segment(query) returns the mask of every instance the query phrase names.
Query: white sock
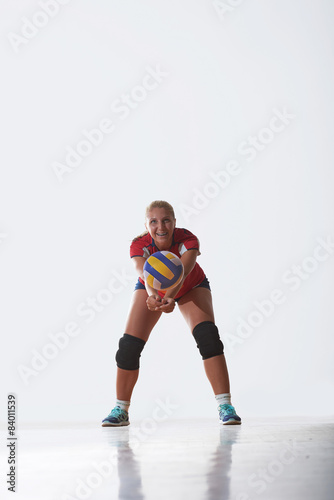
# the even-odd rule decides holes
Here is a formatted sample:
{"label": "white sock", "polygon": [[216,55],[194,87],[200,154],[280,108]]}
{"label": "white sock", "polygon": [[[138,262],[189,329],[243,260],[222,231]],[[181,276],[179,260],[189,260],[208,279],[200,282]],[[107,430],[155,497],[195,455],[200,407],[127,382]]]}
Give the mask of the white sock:
{"label": "white sock", "polygon": [[231,406],[231,394],[229,393],[225,393],[221,394],[215,395],[215,398],[218,404],[218,405],[225,404],[230,404]]}
{"label": "white sock", "polygon": [[123,410],[127,411],[128,413],[128,409],[130,405],[130,401],[125,401],[117,399],[116,400],[116,406],[118,406]]}

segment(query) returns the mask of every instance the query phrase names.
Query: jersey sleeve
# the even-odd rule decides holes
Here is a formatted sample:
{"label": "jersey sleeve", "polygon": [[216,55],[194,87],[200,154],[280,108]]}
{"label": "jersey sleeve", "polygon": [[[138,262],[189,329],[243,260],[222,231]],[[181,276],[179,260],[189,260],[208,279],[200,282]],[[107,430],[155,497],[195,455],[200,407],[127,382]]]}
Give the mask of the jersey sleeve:
{"label": "jersey sleeve", "polygon": [[142,238],[139,238],[131,242],[130,249],[130,257],[140,257],[144,256],[143,251],[143,243],[141,239]]}
{"label": "jersey sleeve", "polygon": [[179,245],[179,252],[181,256],[188,250],[191,250],[195,249],[198,251],[198,255],[200,255],[201,254],[200,249],[200,244],[198,238],[188,230],[185,230],[182,240]]}
{"label": "jersey sleeve", "polygon": [[149,250],[148,249],[146,245],[145,247],[145,242],[143,238],[138,238],[132,242],[130,246],[130,256],[131,258],[136,257],[143,257],[147,258],[150,254]]}

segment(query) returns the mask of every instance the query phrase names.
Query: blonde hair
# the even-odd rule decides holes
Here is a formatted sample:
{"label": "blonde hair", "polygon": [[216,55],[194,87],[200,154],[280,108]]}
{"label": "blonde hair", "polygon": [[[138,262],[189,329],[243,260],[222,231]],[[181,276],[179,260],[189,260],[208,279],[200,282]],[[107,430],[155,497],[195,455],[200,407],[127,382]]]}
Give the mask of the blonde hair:
{"label": "blonde hair", "polygon": [[[169,212],[173,219],[175,220],[175,215],[173,207],[168,202],[161,200],[156,200],[152,202],[146,207],[145,214],[145,219],[148,218],[148,215],[151,210],[155,208],[163,208],[168,212]],[[147,230],[140,234],[131,241],[135,241],[149,233],[148,232]]]}
{"label": "blonde hair", "polygon": [[175,219],[175,215],[173,207],[168,202],[161,200],[156,200],[152,202],[146,207],[145,214],[145,218],[147,218],[150,211],[155,208],[163,208],[172,215],[173,219]]}

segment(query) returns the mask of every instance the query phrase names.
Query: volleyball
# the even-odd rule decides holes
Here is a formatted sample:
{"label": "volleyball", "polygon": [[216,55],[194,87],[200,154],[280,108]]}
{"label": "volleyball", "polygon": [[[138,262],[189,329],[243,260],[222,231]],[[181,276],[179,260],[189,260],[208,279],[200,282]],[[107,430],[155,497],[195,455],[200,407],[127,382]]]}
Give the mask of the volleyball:
{"label": "volleyball", "polygon": [[178,256],[169,251],[158,251],[151,255],[145,262],[143,270],[144,277],[147,284],[156,290],[166,290],[170,288],[173,288],[179,284],[183,276],[184,270],[182,262]]}

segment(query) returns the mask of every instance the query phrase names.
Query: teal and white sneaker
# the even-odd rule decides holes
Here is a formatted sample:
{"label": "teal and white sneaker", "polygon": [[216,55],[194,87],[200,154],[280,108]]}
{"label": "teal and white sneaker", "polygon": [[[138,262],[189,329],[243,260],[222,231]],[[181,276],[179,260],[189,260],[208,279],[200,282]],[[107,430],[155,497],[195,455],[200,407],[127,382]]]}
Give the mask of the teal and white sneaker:
{"label": "teal and white sneaker", "polygon": [[130,424],[129,419],[128,412],[124,410],[121,409],[120,406],[115,406],[117,407],[113,408],[109,415],[102,421],[102,426],[126,426]]}
{"label": "teal and white sneaker", "polygon": [[228,404],[220,404],[218,408],[220,420],[220,423],[226,425],[232,425],[241,424],[241,418],[236,414],[235,409],[232,405]]}

